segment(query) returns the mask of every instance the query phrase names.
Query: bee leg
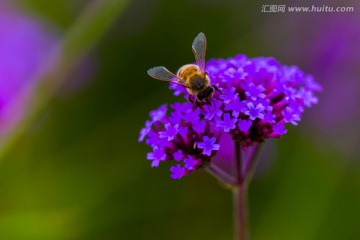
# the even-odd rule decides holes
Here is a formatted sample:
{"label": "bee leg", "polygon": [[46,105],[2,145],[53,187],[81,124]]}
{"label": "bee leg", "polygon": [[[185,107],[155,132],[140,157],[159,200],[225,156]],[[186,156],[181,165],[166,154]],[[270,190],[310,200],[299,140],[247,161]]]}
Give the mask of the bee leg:
{"label": "bee leg", "polygon": [[188,97],[188,101],[193,104],[196,102],[192,99],[192,95],[189,95]]}
{"label": "bee leg", "polygon": [[208,108],[208,112],[211,112],[211,110],[209,106],[209,102],[205,102],[207,103],[205,104],[207,107]]}
{"label": "bee leg", "polygon": [[211,100],[207,100],[206,102],[207,108],[208,106],[208,110],[211,114]]}
{"label": "bee leg", "polygon": [[202,110],[200,111],[204,111],[204,107],[203,106],[200,102],[196,100],[196,101],[197,106]]}
{"label": "bee leg", "polygon": [[214,107],[215,111],[217,110],[216,107],[216,102],[212,97],[211,102],[212,103],[214,103]]}
{"label": "bee leg", "polygon": [[213,85],[212,86],[213,88],[220,93],[223,94],[223,93],[217,86]]}
{"label": "bee leg", "polygon": [[200,100],[199,102],[197,98],[194,102],[199,109],[200,107],[201,113],[204,113],[205,112],[203,104],[201,104]]}
{"label": "bee leg", "polygon": [[193,96],[191,95],[188,96],[188,101],[193,104],[197,104],[195,105],[200,108],[201,112],[203,112],[204,111],[204,107],[203,106],[197,99],[195,100],[194,101],[191,97]]}

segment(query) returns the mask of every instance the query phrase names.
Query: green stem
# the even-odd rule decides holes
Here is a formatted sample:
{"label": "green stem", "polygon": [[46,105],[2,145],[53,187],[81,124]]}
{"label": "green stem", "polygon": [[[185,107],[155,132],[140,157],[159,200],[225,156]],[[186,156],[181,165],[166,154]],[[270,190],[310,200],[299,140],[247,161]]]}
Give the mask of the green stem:
{"label": "green stem", "polygon": [[247,220],[247,187],[245,183],[244,185],[240,185],[233,190],[234,202],[234,207],[235,233],[234,240],[249,240],[249,236]]}
{"label": "green stem", "polygon": [[243,161],[246,160],[242,158],[241,142],[235,141],[235,167],[237,175],[236,174],[237,179],[237,183],[234,189],[233,188],[234,214],[235,233],[234,240],[248,240],[249,238],[247,219],[247,182],[243,180],[247,174],[243,168],[245,167]]}

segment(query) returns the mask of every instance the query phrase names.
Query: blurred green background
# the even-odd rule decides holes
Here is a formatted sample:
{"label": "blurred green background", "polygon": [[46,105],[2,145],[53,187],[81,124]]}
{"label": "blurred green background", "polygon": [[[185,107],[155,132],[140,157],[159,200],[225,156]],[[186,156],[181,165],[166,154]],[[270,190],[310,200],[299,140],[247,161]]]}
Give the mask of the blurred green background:
{"label": "blurred green background", "polygon": [[[16,140],[3,152],[0,167],[0,240],[60,240],[145,239],[232,239],[232,194],[205,172],[194,173],[177,182],[169,178],[168,164],[152,170],[146,158],[147,147],[137,142],[138,134],[148,116],[148,112],[162,104],[182,100],[173,96],[165,84],[150,79],[145,73],[148,68],[163,64],[174,71],[180,66],[193,61],[191,42],[201,30],[208,37],[208,58],[226,58],[242,52],[250,56],[273,56],[285,64],[298,65],[307,73],[312,69],[306,61],[299,62],[295,51],[283,51],[290,41],[298,41],[297,50],[301,52],[309,51],[314,32],[320,32],[334,15],[352,16],[359,20],[359,8],[353,13],[312,13],[315,22],[301,30],[296,23],[308,20],[309,13],[261,13],[261,5],[285,3],[280,1],[270,2],[197,0],[191,1],[141,0],[113,1],[115,7],[96,7],[93,13],[85,11],[94,1],[70,1],[18,0],[15,5],[19,10],[36,18],[57,33],[58,37],[68,45],[56,70],[48,74],[61,83],[48,92],[49,96],[44,99],[38,94],[42,107],[36,111],[36,117],[29,118],[22,131],[16,132]],[[320,97],[320,104],[305,112],[304,121],[297,128],[291,127],[287,135],[273,145],[277,153],[262,157],[273,158],[270,165],[255,178],[250,186],[250,220],[252,240],[360,239],[360,172],[359,157],[339,147],[328,137],[324,137],[312,118],[318,109],[331,107]],[[328,5],[355,6],[356,2],[328,1]],[[318,81],[322,83],[326,94],[327,79],[319,79],[315,73]],[[360,144],[360,137],[351,135],[355,146]],[[312,1],[299,1],[293,5],[304,6]],[[82,26],[79,22],[85,15],[89,17]],[[105,1],[98,1],[99,6],[113,3]],[[100,18],[90,18],[98,13]],[[358,75],[351,80],[358,82]],[[60,77],[53,72],[61,72]],[[298,38],[292,38],[296,32]]]}

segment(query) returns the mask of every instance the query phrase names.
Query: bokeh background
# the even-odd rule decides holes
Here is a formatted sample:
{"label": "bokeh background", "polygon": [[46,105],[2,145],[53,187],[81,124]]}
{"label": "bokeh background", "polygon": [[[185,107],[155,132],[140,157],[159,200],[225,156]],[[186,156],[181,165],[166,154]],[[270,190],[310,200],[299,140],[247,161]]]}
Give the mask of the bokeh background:
{"label": "bokeh background", "polygon": [[[166,84],[151,79],[145,74],[148,68],[162,64],[175,71],[179,66],[193,61],[191,45],[193,39],[201,30],[208,37],[208,58],[224,58],[243,53],[251,57],[271,55],[286,65],[297,65],[306,72],[312,73],[324,88],[319,104],[306,112],[300,126],[290,128],[287,135],[281,140],[271,142],[260,163],[260,170],[250,186],[249,202],[252,240],[359,239],[360,233],[360,147],[360,60],[360,1],[311,1],[189,0],[174,1],[160,0],[68,0],[56,1],[28,0],[6,1],[0,2],[0,133],[0,239],[9,240],[196,239],[232,239],[232,194],[205,172],[196,173],[177,181],[171,180],[167,165],[152,170],[146,158],[147,147],[137,142],[139,132],[148,116],[148,112],[162,104],[184,100],[173,96]],[[275,5],[282,4],[296,6],[352,6],[355,10],[351,13],[261,13],[262,5]]]}

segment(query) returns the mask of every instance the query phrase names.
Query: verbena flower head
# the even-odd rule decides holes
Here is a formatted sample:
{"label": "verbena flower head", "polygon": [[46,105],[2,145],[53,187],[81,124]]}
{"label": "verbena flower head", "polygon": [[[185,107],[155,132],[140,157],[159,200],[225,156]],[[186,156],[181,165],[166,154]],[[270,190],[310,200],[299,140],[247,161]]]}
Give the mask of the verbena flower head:
{"label": "verbena flower head", "polygon": [[[170,168],[172,178],[176,179],[207,166],[222,146],[218,143],[223,133],[229,133],[234,141],[239,141],[244,149],[271,138],[278,138],[287,133],[286,124],[297,125],[306,107],[310,107],[319,101],[314,92],[321,91],[321,86],[309,75],[304,73],[297,66],[283,66],[273,58],[260,57],[256,58],[248,58],[244,55],[238,55],[228,59],[212,59],[207,62],[207,70],[212,85],[217,87],[222,91],[216,91],[210,103],[192,103],[188,102],[171,104],[169,109],[166,104],[150,112],[150,120],[146,121],[145,127],[141,130],[139,141],[145,141],[153,150],[146,156],[151,162],[151,167],[157,167],[163,161],[174,161],[175,165]],[[175,84],[170,86],[176,96],[183,94],[186,100],[189,94],[185,88]],[[225,144],[233,144],[229,142]]]}

